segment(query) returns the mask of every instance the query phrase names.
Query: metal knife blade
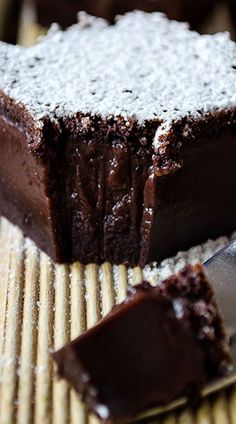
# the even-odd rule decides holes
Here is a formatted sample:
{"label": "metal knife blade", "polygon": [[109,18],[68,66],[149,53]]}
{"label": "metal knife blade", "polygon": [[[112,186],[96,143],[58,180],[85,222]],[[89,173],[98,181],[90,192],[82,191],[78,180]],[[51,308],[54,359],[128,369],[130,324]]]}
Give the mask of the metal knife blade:
{"label": "metal knife blade", "polygon": [[224,318],[226,328],[231,339],[234,367],[236,370],[236,241],[235,240],[217,253],[204,264],[204,271],[212,286],[218,303]]}

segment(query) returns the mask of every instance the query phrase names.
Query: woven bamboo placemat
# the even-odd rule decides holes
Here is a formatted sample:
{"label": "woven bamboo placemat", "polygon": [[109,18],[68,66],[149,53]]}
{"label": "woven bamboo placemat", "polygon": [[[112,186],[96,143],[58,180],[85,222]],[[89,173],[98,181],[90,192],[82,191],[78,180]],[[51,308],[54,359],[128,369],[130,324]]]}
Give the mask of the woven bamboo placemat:
{"label": "woven bamboo placemat", "polygon": [[[38,251],[34,243],[23,237],[22,232],[2,218],[0,222],[0,424],[50,424],[93,424],[97,423],[97,419],[87,417],[83,407],[65,382],[59,382],[55,379],[50,353],[94,324],[100,317],[108,312],[114,303],[122,301],[125,297],[127,285],[140,282],[143,276],[156,285],[158,278],[163,278],[182,267],[186,262],[204,261],[227,242],[228,238],[221,238],[214,242],[209,242],[184,253],[180,253],[174,258],[165,261],[158,267],[146,267],[143,273],[140,268],[128,269],[124,266],[112,266],[106,263],[99,267],[93,264],[84,267],[79,262],[72,265],[54,265],[44,253]],[[236,387],[230,389],[204,401],[196,411],[185,409],[164,417],[152,420],[152,423],[173,424],[236,424]]]}

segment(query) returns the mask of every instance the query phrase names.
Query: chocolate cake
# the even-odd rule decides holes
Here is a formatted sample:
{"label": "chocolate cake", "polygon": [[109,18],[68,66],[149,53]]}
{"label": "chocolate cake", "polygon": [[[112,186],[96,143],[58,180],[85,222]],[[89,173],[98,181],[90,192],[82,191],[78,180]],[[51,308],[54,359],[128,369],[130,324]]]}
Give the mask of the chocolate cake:
{"label": "chocolate cake", "polygon": [[36,2],[37,18],[39,23],[44,26],[47,26],[54,22],[58,22],[64,28],[76,22],[78,11],[85,11],[93,15],[107,19],[111,22],[113,22],[116,15],[125,13],[137,9],[143,10],[147,12],[151,12],[158,11],[166,13],[170,19],[190,22],[192,27],[197,27],[208,15],[216,2],[216,0],[133,0],[101,0],[97,1],[93,0],[35,0]]}
{"label": "chocolate cake", "polygon": [[195,401],[203,384],[212,379],[227,372],[230,368],[231,360],[230,350],[223,323],[212,289],[205,277],[200,265],[185,267],[180,273],[169,278],[156,287],[152,287],[149,283],[145,282],[131,289],[125,302],[117,306],[97,325],[52,355],[56,363],[59,377],[64,378],[70,383],[86,404],[88,408],[106,422],[122,422],[153,406],[166,404],[181,395],[194,396]]}
{"label": "chocolate cake", "polygon": [[189,30],[185,24],[170,21],[160,13],[133,12],[120,18],[113,27],[102,20],[81,14],[80,23],[63,32],[54,27],[35,47],[27,48],[0,43],[0,212],[17,225],[57,262],[69,262],[79,260],[83,263],[109,261],[113,263],[142,264],[162,259],[211,237],[229,233],[236,228],[236,47],[226,34],[208,35],[202,36]]}

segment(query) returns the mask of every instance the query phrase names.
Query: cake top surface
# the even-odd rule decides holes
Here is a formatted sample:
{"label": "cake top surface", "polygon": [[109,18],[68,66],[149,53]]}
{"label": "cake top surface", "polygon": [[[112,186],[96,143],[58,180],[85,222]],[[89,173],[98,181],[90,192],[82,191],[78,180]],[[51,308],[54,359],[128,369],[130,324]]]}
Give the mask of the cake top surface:
{"label": "cake top surface", "polygon": [[37,45],[27,48],[0,43],[0,90],[28,109],[39,125],[45,117],[56,119],[66,116],[72,116],[79,112],[84,115],[121,116],[125,119],[133,118],[141,124],[148,120],[157,120],[157,128],[160,123],[165,126],[184,117],[197,118],[207,113],[236,107],[236,44],[231,41],[226,33],[202,36],[195,32],[189,30],[186,24],[169,21],[164,15],[157,13],[148,14],[140,11],[136,11],[119,18],[115,26],[110,26],[104,21],[84,14],[80,15],[80,23],[73,26],[65,32],[54,26],[47,36],[43,37]]}

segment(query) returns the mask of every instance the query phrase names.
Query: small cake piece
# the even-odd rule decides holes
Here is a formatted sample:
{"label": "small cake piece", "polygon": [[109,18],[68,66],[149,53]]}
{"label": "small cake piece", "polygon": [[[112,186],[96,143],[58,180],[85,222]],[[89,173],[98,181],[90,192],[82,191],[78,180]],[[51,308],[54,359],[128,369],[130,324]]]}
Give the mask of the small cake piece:
{"label": "small cake piece", "polygon": [[38,21],[42,26],[47,26],[54,22],[58,22],[61,26],[65,28],[76,22],[77,11],[85,11],[93,15],[107,19],[111,22],[113,22],[116,15],[125,13],[137,9],[143,10],[147,12],[151,12],[158,11],[166,13],[169,18],[181,21],[186,21],[190,23],[192,27],[198,26],[209,14],[217,0],[129,0],[101,0],[97,1],[91,0],[35,0],[36,4],[37,16]]}
{"label": "small cake piece", "polygon": [[208,238],[230,233],[236,226],[236,47],[226,34],[203,36],[189,30],[185,24],[170,21],[160,13],[134,12],[121,17],[113,27],[100,19],[81,15],[79,24],[64,32],[54,28],[39,44],[30,48],[0,44],[0,212],[17,225],[57,262],[71,262],[77,260],[86,263],[108,261],[112,263],[143,264],[170,256]]}
{"label": "small cake piece", "polygon": [[152,287],[149,283],[145,282],[131,289],[126,300],[111,311],[100,323],[60,350],[52,355],[56,362],[59,377],[64,378],[70,383],[86,404],[89,410],[96,414],[103,420],[109,422],[123,422],[126,418],[130,418],[150,407],[165,404],[182,395],[196,398],[202,385],[208,381],[227,372],[231,363],[230,351],[221,316],[211,288],[203,273],[201,265],[186,267],[179,273],[162,282],[159,287]]}

